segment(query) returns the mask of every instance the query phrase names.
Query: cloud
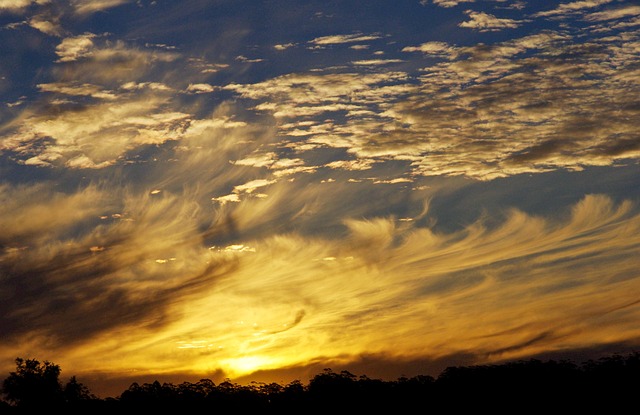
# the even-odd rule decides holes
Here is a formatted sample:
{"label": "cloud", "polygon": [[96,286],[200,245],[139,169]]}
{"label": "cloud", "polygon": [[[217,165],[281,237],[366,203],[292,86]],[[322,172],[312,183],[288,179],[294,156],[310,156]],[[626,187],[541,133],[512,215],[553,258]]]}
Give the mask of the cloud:
{"label": "cloud", "polygon": [[493,31],[497,31],[508,28],[517,28],[521,22],[512,19],[498,18],[496,16],[483,12],[479,12],[468,10],[464,12],[472,19],[459,24],[460,27],[475,29],[481,32]]}
{"label": "cloud", "polygon": [[606,21],[623,18],[640,16],[640,6],[629,5],[629,6],[620,7],[606,10],[600,12],[592,13],[586,16],[585,19],[589,21]]}
{"label": "cloud", "polygon": [[[6,227],[11,231],[3,236],[3,247],[21,242],[22,249],[3,249],[1,267],[11,289],[1,291],[4,298],[8,295],[20,297],[20,302],[3,303],[2,330],[9,339],[41,339],[50,347],[69,347],[121,327],[149,327],[162,323],[166,318],[163,309],[176,298],[169,295],[169,291],[185,293],[217,273],[204,262],[192,269],[189,277],[171,282],[159,275],[167,277],[172,273],[166,267],[160,268],[156,259],[171,255],[178,255],[181,264],[174,265],[174,272],[181,273],[190,255],[207,252],[190,239],[197,224],[192,221],[195,204],[184,204],[177,198],[169,196],[151,199],[124,196],[124,205],[118,207],[127,211],[124,219],[106,220],[88,233],[74,238],[65,233],[82,220],[86,223],[95,222],[99,213],[118,208],[113,192],[89,187],[74,195],[57,195],[45,189],[3,189],[2,197],[23,198],[31,194],[29,201],[22,204],[24,214],[37,213],[35,217],[24,216],[25,221]],[[149,296],[143,299],[128,276],[132,273],[140,273],[145,275]],[[179,244],[162,242],[163,234],[171,234],[174,241],[180,240]]]}
{"label": "cloud", "polygon": [[[639,223],[637,214],[629,204],[615,206],[606,198],[594,196],[576,205],[567,221],[555,222],[512,211],[496,229],[478,222],[455,234],[439,234],[424,228],[403,227],[388,218],[346,220],[347,236],[344,240],[309,238],[293,234],[283,234],[249,243],[256,252],[222,251],[214,255],[231,255],[239,263],[225,277],[208,280],[217,287],[186,302],[173,302],[183,311],[173,316],[181,324],[163,324],[167,329],[146,340],[131,334],[123,349],[139,355],[143,349],[147,356],[177,351],[178,341],[201,340],[213,346],[198,354],[182,354],[172,359],[187,360],[196,367],[214,355],[223,370],[233,377],[246,373],[239,359],[243,356],[259,357],[259,369],[279,367],[284,362],[301,364],[318,358],[310,344],[322,345],[323,358],[337,357],[347,348],[354,357],[362,353],[385,353],[392,338],[397,355],[416,358],[426,349],[432,357],[466,352],[481,361],[523,357],[550,348],[564,348],[590,344],[594,337],[619,341],[636,336],[634,308],[628,315],[608,316],[611,309],[630,301],[628,290],[634,270],[635,236]],[[305,317],[293,330],[281,331],[302,309]],[[207,317],[213,305],[224,299],[227,308],[216,308],[215,325]],[[334,327],[350,327],[330,336],[327,331]],[[592,265],[594,261],[608,264],[608,271]],[[91,349],[106,353],[106,346],[94,344]],[[467,325],[470,312],[480,324]],[[525,341],[548,333],[537,342]],[[259,299],[269,296],[268,304]],[[584,309],[585,296],[590,306]]]}
{"label": "cloud", "polygon": [[[179,140],[201,128],[207,128],[202,124],[213,120],[198,120],[176,109],[178,103],[170,95],[175,89],[165,83],[154,80],[154,72],[159,66],[176,61],[180,57],[177,53],[130,47],[122,42],[111,42],[104,37],[87,33],[62,39],[55,51],[59,58],[51,70],[52,82],[37,84],[40,95],[35,103],[25,107],[5,128],[5,133],[0,140],[0,151],[11,154],[21,163],[27,165],[65,167],[73,169],[101,169],[124,161],[128,152],[150,145],[158,145],[171,140]],[[189,91],[205,92],[211,85],[193,83]],[[173,79],[175,83],[184,81]]]}
{"label": "cloud", "polygon": [[82,58],[90,56],[93,53],[94,43],[92,39],[96,37],[96,35],[91,33],[84,33],[86,34],[63,39],[60,44],[56,48],[56,53],[59,57],[58,62],[72,62]]}
{"label": "cloud", "polygon": [[[461,3],[472,3],[476,0],[432,0],[432,4],[442,7],[449,8],[454,7]],[[431,2],[428,0],[422,0],[419,2],[423,5],[427,5]]]}
{"label": "cloud", "polygon": [[606,4],[610,3],[614,0],[582,0],[567,3],[563,3],[554,9],[549,10],[536,13],[534,16],[536,17],[540,17],[559,16],[563,17],[582,12],[584,10],[597,7]]}
{"label": "cloud", "polygon": [[[365,356],[388,356],[390,346],[399,360],[440,359],[458,355],[479,362],[528,356],[542,351],[590,344],[596,339],[621,342],[636,335],[637,309],[623,306],[631,301],[640,218],[637,205],[594,194],[548,218],[513,209],[469,221],[453,230],[436,229],[437,213],[424,208],[425,199],[440,197],[438,191],[415,191],[405,187],[409,179],[384,164],[385,178],[374,168],[389,161],[384,150],[406,148],[406,155],[422,144],[395,130],[381,131],[379,120],[355,119],[352,125],[334,122],[352,151],[345,160],[331,159],[313,175],[279,179],[271,175],[277,162],[298,166],[293,147],[280,154],[277,125],[233,120],[237,110],[228,102],[204,120],[175,111],[173,103],[135,84],[130,87],[148,94],[118,97],[122,112],[114,113],[108,102],[93,105],[86,117],[101,130],[120,119],[113,136],[141,127],[174,129],[180,145],[164,148],[175,161],[149,165],[143,177],[135,170],[119,169],[124,176],[100,175],[107,182],[58,193],[50,185],[1,188],[0,226],[8,231],[0,237],[0,269],[12,278],[0,288],[3,311],[0,323],[8,340],[0,348],[2,356],[15,356],[14,342],[28,345],[34,353],[45,350],[64,367],[76,365],[97,370],[114,361],[113,370],[135,368],[140,375],[186,369],[192,373],[214,372],[237,378],[257,369],[266,370],[324,359],[348,364]],[[404,84],[407,75],[397,74],[394,83],[379,75],[319,74],[282,77],[270,83],[236,86],[228,90],[275,102],[275,94],[283,98],[278,105],[306,102],[302,92],[314,86],[311,107],[351,96],[360,105],[369,100],[382,103],[388,121],[412,114],[402,106],[407,89],[384,89]],[[497,51],[510,58],[544,43],[545,39],[527,39],[501,46]],[[94,136],[83,142],[71,121],[85,116],[80,112],[59,115],[67,121],[61,129],[86,148]],[[295,119],[281,131],[326,126],[322,120]],[[465,59],[481,59],[492,54],[480,48],[466,51]],[[451,167],[442,148],[428,161]],[[448,143],[461,153],[477,147],[463,148],[466,138]],[[23,126],[46,124],[44,115],[25,121]],[[482,153],[468,168],[480,168],[487,153]],[[425,121],[417,115],[404,121],[418,127]],[[137,185],[113,186],[132,179],[125,174],[137,175]],[[436,78],[420,88],[442,88]],[[485,99],[481,90],[461,98]],[[386,155],[379,158],[357,156],[377,151]],[[390,213],[404,208],[401,220]],[[432,136],[427,145],[438,145]],[[468,326],[471,313],[476,324]]]}
{"label": "cloud", "polygon": [[246,183],[242,185],[234,186],[234,192],[239,193],[253,193],[256,189],[267,186],[276,182],[275,180],[257,179]]}
{"label": "cloud", "polygon": [[0,13],[4,11],[12,12],[13,13],[20,12],[24,9],[32,5],[41,5],[48,4],[51,0],[0,0]]}
{"label": "cloud", "polygon": [[[284,115],[304,114],[308,113],[313,114],[329,111],[349,109],[357,109],[359,102],[352,100],[353,104],[342,104],[340,98],[350,94],[356,94],[354,98],[360,97],[362,103],[366,102],[377,93],[384,93],[383,89],[374,90],[372,86],[379,84],[391,84],[401,82],[407,75],[399,72],[362,75],[353,73],[320,75],[308,74],[294,74],[286,75],[255,84],[228,84],[225,89],[232,90],[247,98],[256,99],[266,98],[276,94],[286,97],[285,101],[276,103],[271,109],[281,109]],[[296,103],[295,109],[291,104]],[[269,103],[264,108],[270,107]]]}
{"label": "cloud", "polygon": [[63,83],[49,83],[45,84],[41,84],[37,85],[40,91],[45,92],[57,93],[65,95],[78,96],[90,96],[94,98],[111,100],[118,97],[111,91],[106,91],[100,88],[99,86],[90,84],[80,84],[82,85]]}
{"label": "cloud", "polygon": [[19,248],[35,241],[48,241],[55,238],[58,233],[76,223],[82,223],[96,218],[103,209],[107,208],[109,202],[100,189],[94,186],[88,187],[81,192],[69,195],[53,191],[53,186],[46,183],[40,185],[28,186],[13,186],[6,184],[0,185],[0,194],[2,198],[2,214],[0,220],[4,232],[0,238],[0,246],[6,249],[8,247]]}
{"label": "cloud", "polygon": [[240,165],[252,166],[257,167],[263,167],[270,166],[274,163],[277,158],[277,154],[274,152],[269,152],[267,153],[261,153],[248,156],[240,160],[233,161],[233,164]]}
{"label": "cloud", "polygon": [[294,43],[288,43],[284,44],[278,44],[274,45],[274,49],[278,50],[279,51],[285,50],[296,46],[296,44]]}
{"label": "cloud", "polygon": [[227,195],[218,197],[214,197],[210,200],[220,203],[223,207],[226,203],[232,202],[236,203],[241,201],[239,194],[235,193],[234,193]]}
{"label": "cloud", "polygon": [[[589,180],[601,172],[618,172],[627,187],[638,157],[637,66],[640,39],[632,24],[633,8],[591,9],[573,4],[580,18],[558,29],[479,43],[470,38],[447,41],[407,40],[363,33],[317,37],[308,43],[283,43],[271,53],[300,45],[365,49],[363,42],[380,43],[368,60],[316,50],[313,70],[274,65],[267,73],[247,72],[249,58],[234,60],[240,51],[183,43],[174,49],[139,28],[127,34],[132,43],[115,40],[117,35],[56,31],[55,21],[37,13],[29,22],[58,39],[27,31],[50,49],[41,55],[58,61],[42,70],[26,92],[6,100],[19,106],[3,109],[0,142],[4,183],[0,184],[0,356],[9,362],[23,350],[44,355],[71,371],[126,370],[140,374],[182,374],[239,378],[255,371],[299,367],[320,361],[363,367],[373,360],[398,361],[403,369],[418,361],[431,368],[454,361],[482,363],[602,344],[631,344],[638,339],[637,259],[640,212],[636,195],[623,200],[607,179],[595,185]],[[59,17],[64,24],[128,2],[72,2],[75,12]],[[507,28],[510,20],[469,12],[468,24],[479,30]],[[559,176],[574,180],[550,193]],[[462,6],[469,2],[437,1],[434,6]],[[542,174],[560,169],[589,172]],[[585,189],[612,192],[584,196]],[[14,82],[7,73],[3,86]]]}
{"label": "cloud", "polygon": [[[189,114],[173,112],[166,109],[164,99],[153,96],[141,96],[134,99],[119,99],[115,105],[112,98],[105,102],[79,108],[62,109],[54,116],[47,114],[30,114],[27,110],[21,124],[13,135],[4,138],[0,145],[0,150],[15,152],[26,164],[49,165],[65,165],[72,168],[102,168],[113,164],[128,151],[146,144],[158,144],[168,140],[179,139],[182,126],[188,121]],[[93,94],[94,90],[86,86],[72,88],[73,94]]]}
{"label": "cloud", "polygon": [[56,48],[56,53],[59,57],[58,64],[51,69],[52,76],[63,82],[86,82],[107,85],[114,87],[132,82],[137,83],[145,82],[150,86],[157,86],[162,82],[152,82],[147,79],[140,79],[146,76],[155,68],[163,64],[175,62],[180,58],[180,54],[170,51],[133,47],[121,41],[112,42],[103,35],[98,36],[92,33],[85,33],[81,35],[64,38]]}
{"label": "cloud", "polygon": [[195,84],[189,84],[186,90],[187,92],[192,93],[200,94],[201,93],[209,93],[214,91],[215,87],[209,84],[203,83],[199,83]]}
{"label": "cloud", "polygon": [[71,0],[70,3],[76,13],[81,15],[85,15],[90,14],[104,10],[122,5],[130,2],[130,0]]}
{"label": "cloud", "polygon": [[162,83],[158,82],[135,82],[131,81],[121,85],[121,88],[125,90],[142,90],[148,88],[152,90],[165,91],[171,91],[172,88]]}
{"label": "cloud", "polygon": [[379,35],[350,34],[343,34],[339,35],[333,35],[318,37],[308,42],[320,46],[350,43],[363,42],[367,41],[380,39],[382,37]]}
{"label": "cloud", "polygon": [[[561,32],[545,31],[497,43],[457,46],[442,42],[431,42],[402,48],[403,52],[419,52],[447,59],[424,68],[422,74],[416,78],[403,72],[331,73],[290,74],[254,84],[230,84],[223,88],[243,98],[256,101],[255,109],[275,117],[283,141],[281,149],[293,149],[300,155],[322,148],[344,149],[343,160],[354,158],[366,163],[394,160],[408,162],[412,174],[418,176],[464,176],[487,180],[525,173],[544,172],[559,169],[579,170],[587,166],[625,164],[637,157],[637,148],[631,145],[634,128],[633,103],[621,104],[628,95],[619,93],[634,78],[634,34],[629,32],[626,42],[622,37],[595,39],[586,44],[573,41],[580,34],[565,30]],[[616,61],[615,74],[607,69],[606,61]],[[622,114],[612,108],[624,108]],[[589,73],[589,80],[580,75]],[[568,85],[573,93],[566,93]]]}
{"label": "cloud", "polygon": [[444,42],[434,41],[430,41],[422,44],[418,46],[407,46],[402,49],[403,52],[421,52],[430,55],[438,56],[447,57],[451,55],[455,52],[455,48]]}
{"label": "cloud", "polygon": [[371,66],[379,65],[383,65],[395,63],[399,63],[403,62],[403,60],[397,59],[370,59],[366,60],[362,60],[354,61],[351,63],[354,65],[361,65],[366,66],[373,65]]}
{"label": "cloud", "polygon": [[242,55],[238,55],[235,59],[237,61],[243,62],[246,63],[254,63],[263,62],[264,60],[265,59],[259,58],[255,58],[251,59],[246,57]]}
{"label": "cloud", "polygon": [[62,36],[64,30],[60,24],[59,18],[52,15],[43,14],[41,15],[36,15],[27,21],[30,26],[48,35],[53,36]]}

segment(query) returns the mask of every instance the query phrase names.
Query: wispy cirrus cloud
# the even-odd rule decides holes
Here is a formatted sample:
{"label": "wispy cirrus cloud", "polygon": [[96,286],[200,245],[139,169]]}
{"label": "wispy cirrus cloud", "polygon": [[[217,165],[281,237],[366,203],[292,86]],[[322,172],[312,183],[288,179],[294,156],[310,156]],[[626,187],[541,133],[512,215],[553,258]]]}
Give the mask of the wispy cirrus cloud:
{"label": "wispy cirrus cloud", "polygon": [[115,99],[118,97],[111,91],[105,90],[96,85],[88,84],[62,83],[48,83],[46,84],[41,84],[37,85],[41,92],[48,92],[73,96],[88,96],[99,99]]}
{"label": "wispy cirrus cloud", "polygon": [[[11,267],[12,283],[3,285],[20,291],[23,299],[20,306],[2,314],[5,334],[16,340],[32,339],[31,347],[37,351],[44,343],[55,357],[59,347],[90,366],[92,356],[110,359],[125,352],[152,372],[180,364],[195,369],[215,357],[216,367],[228,376],[243,376],[242,355],[261,359],[257,366],[264,370],[304,363],[316,357],[310,344],[321,345],[326,358],[357,359],[363,354],[387,354],[391,339],[395,353],[407,359],[419,357],[426,346],[436,358],[463,352],[480,362],[532,355],[547,350],[588,346],[594,336],[622,342],[637,335],[637,300],[632,296],[640,222],[637,206],[630,202],[615,203],[604,195],[587,196],[560,217],[538,217],[516,210],[507,210],[498,225],[478,220],[455,232],[444,232],[393,217],[355,217],[344,202],[359,184],[341,183],[313,184],[255,179],[236,186],[237,195],[269,187],[268,198],[241,198],[220,206],[218,220],[206,230],[207,216],[188,194],[152,193],[116,198],[94,187],[70,196],[40,193],[40,198],[30,198],[36,189],[1,189],[10,200],[28,200],[26,214],[37,208],[42,197],[68,207],[69,220],[47,225],[47,238],[19,229],[25,249],[17,245],[2,252],[2,268]],[[80,218],[103,217],[91,232],[53,247],[45,243],[58,238]],[[342,230],[339,237],[312,236],[301,231],[316,222]],[[286,223],[277,219],[284,215],[295,232],[261,234],[262,227]],[[205,242],[209,234],[231,233],[236,239],[208,248]],[[192,160],[185,159],[165,174],[188,173]],[[316,193],[318,186],[328,186],[323,198],[312,204],[306,192]],[[471,308],[482,323],[469,328],[466,314]],[[159,354],[173,356],[159,365],[151,357]],[[131,280],[132,273],[145,275],[144,285]],[[27,276],[38,285],[19,284],[19,277]],[[120,332],[117,344],[108,340],[113,330]],[[96,324],[92,316],[112,316]],[[211,308],[216,310],[215,324],[211,323]],[[351,327],[334,333],[332,327]],[[379,190],[397,195],[398,189]],[[186,344],[212,346],[190,348]],[[81,208],[83,199],[91,210]]]}
{"label": "wispy cirrus cloud", "polygon": [[592,13],[584,17],[589,21],[607,21],[624,18],[631,17],[636,17],[640,16],[640,6],[634,5],[628,5],[626,6],[612,8],[598,12]]}
{"label": "wispy cirrus cloud", "polygon": [[131,2],[131,0],[71,0],[70,4],[75,12],[76,13],[81,15],[85,15],[97,12],[104,10],[122,5]]}
{"label": "wispy cirrus cloud", "polygon": [[[44,166],[65,166],[71,168],[101,168],[112,165],[129,151],[142,146],[180,139],[183,135],[185,126],[192,124],[190,114],[174,110],[170,94],[174,89],[160,82],[145,80],[156,65],[175,61],[179,55],[173,52],[144,49],[129,46],[121,42],[112,43],[100,36],[89,33],[63,38],[54,50],[59,57],[51,72],[55,82],[37,84],[42,100],[50,102],[46,107],[25,107],[22,114],[5,127],[11,133],[4,136],[0,142],[2,152],[11,152],[22,164]],[[197,90],[202,92],[203,85]]]}
{"label": "wispy cirrus cloud", "polygon": [[11,12],[19,12],[32,5],[42,5],[50,3],[50,0],[0,0],[0,13],[4,11]]}
{"label": "wispy cirrus cloud", "polygon": [[174,112],[166,109],[166,100],[153,96],[143,96],[133,99],[118,99],[110,94],[108,102],[92,104],[79,109],[73,107],[62,109],[54,118],[47,114],[23,114],[23,121],[18,127],[15,133],[4,138],[0,147],[4,151],[12,152],[27,165],[62,165],[72,168],[99,168],[111,165],[127,152],[141,145],[162,143],[167,140],[176,139],[177,128],[189,119],[189,114]]}
{"label": "wispy cirrus cloud", "polygon": [[369,66],[384,65],[398,63],[400,63],[404,61],[400,59],[363,59],[365,60],[361,60],[353,61],[352,64],[355,65]]}
{"label": "wispy cirrus cloud", "polygon": [[563,3],[554,9],[539,12],[535,14],[535,17],[565,16],[583,12],[583,11],[603,5],[611,3],[614,0],[582,0],[578,1]]}
{"label": "wispy cirrus cloud", "polygon": [[355,34],[350,34],[330,35],[326,36],[318,37],[308,42],[309,43],[320,46],[332,45],[350,43],[363,42],[380,39],[382,36],[377,34],[369,35],[358,33]]}

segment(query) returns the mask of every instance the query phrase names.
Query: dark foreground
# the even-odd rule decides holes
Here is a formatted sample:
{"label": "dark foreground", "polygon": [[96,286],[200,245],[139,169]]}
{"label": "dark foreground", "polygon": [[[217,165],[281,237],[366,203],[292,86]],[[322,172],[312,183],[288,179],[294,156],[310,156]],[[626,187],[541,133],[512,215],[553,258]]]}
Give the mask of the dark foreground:
{"label": "dark foreground", "polygon": [[323,413],[330,414],[353,413],[425,413],[470,413],[485,409],[495,413],[543,413],[588,411],[611,414],[637,412],[640,389],[640,352],[625,356],[616,355],[578,365],[568,361],[549,361],[531,360],[495,365],[449,367],[437,377],[423,376],[387,381],[354,375],[346,371],[337,373],[327,369],[314,377],[305,385],[296,380],[286,385],[257,383],[245,387],[225,381],[217,385],[207,379],[194,383],[187,382],[176,385],[167,383],[133,384],[116,398],[99,399],[73,377],[64,387],[58,380],[59,367],[48,362],[43,363],[33,360],[16,359],[18,369],[3,382],[4,399],[0,404],[0,414],[38,414],[55,412],[81,414],[117,413],[124,411],[148,414],[187,413],[211,414],[232,411],[236,413]]}

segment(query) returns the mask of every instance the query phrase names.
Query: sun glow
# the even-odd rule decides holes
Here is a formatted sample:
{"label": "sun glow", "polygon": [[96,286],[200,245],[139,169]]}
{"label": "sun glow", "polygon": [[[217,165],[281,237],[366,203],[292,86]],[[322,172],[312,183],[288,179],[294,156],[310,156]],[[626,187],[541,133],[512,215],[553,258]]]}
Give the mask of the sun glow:
{"label": "sun glow", "polygon": [[264,356],[253,355],[251,356],[245,356],[227,359],[220,362],[221,366],[228,368],[229,373],[235,376],[242,376],[259,370],[266,369],[274,366],[274,359]]}

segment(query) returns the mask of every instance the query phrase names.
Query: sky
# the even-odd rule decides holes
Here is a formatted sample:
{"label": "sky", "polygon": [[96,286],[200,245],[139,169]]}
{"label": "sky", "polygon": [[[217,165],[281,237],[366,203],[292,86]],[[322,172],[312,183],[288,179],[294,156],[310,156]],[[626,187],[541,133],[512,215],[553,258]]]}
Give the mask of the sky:
{"label": "sky", "polygon": [[530,358],[583,359],[638,349],[640,336],[640,4],[630,0],[521,1],[499,0],[302,1],[282,0],[0,0],[0,373],[15,370],[15,357],[52,361],[62,367],[61,381],[74,375],[99,397],[117,396],[133,382],[228,380],[239,383],[307,381],[325,368],[390,380],[422,374],[436,376],[447,366],[485,364]]}

